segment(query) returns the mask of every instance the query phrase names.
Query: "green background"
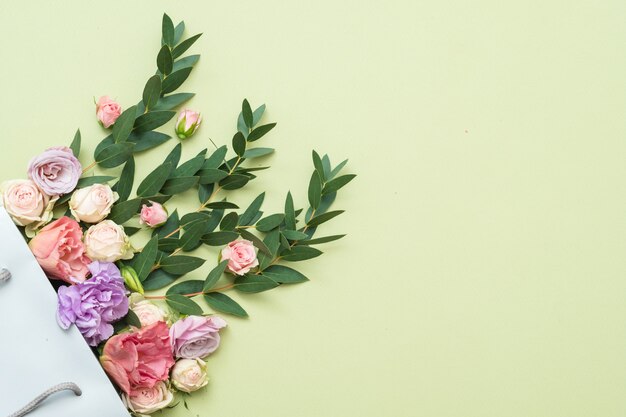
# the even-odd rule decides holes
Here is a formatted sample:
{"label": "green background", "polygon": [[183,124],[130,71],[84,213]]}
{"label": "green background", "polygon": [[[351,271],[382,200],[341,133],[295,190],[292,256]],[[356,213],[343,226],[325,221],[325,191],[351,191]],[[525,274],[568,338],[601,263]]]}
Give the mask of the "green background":
{"label": "green background", "polygon": [[[68,144],[79,126],[89,152],[106,133],[95,123],[93,97],[108,94],[127,107],[139,101],[145,80],[154,72],[162,12],[187,23],[188,33],[205,32],[192,51],[203,57],[182,90],[198,93],[188,106],[203,112],[205,121],[195,138],[185,143],[184,156],[191,156],[203,148],[230,142],[242,98],[268,106],[265,120],[280,123],[259,145],[277,147],[277,153],[266,160],[273,167],[231,199],[244,207],[258,193],[267,189],[266,212],[280,210],[286,191],[292,190],[298,207],[306,204],[311,149],[330,154],[334,162],[350,157],[347,170],[360,176],[340,193],[335,207],[348,210],[321,230],[321,234],[348,233],[348,238],[324,246],[325,256],[299,265],[312,282],[252,296],[237,296],[252,316],[248,320],[230,319],[220,351],[209,360],[211,383],[206,391],[188,400],[190,411],[180,407],[162,416],[264,416],[603,417],[626,416],[626,196],[623,189],[626,178],[626,2],[615,1],[314,1],[117,1],[1,2],[0,7],[0,77],[0,178],[24,177],[28,159],[48,146]],[[173,140],[137,160],[141,173],[148,173],[177,142]],[[191,192],[184,207],[193,209],[197,203]],[[90,163],[90,152],[82,153],[83,164]]]}

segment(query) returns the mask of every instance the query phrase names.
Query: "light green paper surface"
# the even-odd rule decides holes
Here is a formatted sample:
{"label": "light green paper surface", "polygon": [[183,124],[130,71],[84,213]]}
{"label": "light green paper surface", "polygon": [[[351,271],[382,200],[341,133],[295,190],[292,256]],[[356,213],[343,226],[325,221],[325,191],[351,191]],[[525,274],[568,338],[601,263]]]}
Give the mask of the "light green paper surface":
{"label": "light green paper surface", "polygon": [[[181,406],[161,416],[358,417],[623,417],[626,413],[626,47],[626,4],[622,1],[319,1],[313,2],[239,1],[1,2],[0,7],[0,127],[0,178],[24,177],[29,158],[49,146],[68,144],[80,126],[85,147],[81,160],[88,165],[93,147],[107,134],[95,122],[93,96],[110,95],[127,107],[138,102],[146,79],[154,72],[162,12],[187,23],[188,34],[205,32],[191,52],[202,54],[201,62],[181,90],[198,93],[188,106],[204,113],[204,124],[184,148],[186,158],[211,145],[230,143],[242,98],[268,106],[266,121],[278,121],[278,127],[257,145],[278,148],[266,161],[273,166],[242,192],[229,198],[244,207],[261,191],[267,190],[266,213],[280,210],[287,190],[292,190],[297,207],[305,206],[311,149],[329,153],[336,163],[349,156],[348,172],[360,176],[340,194],[335,207],[348,210],[319,233],[349,233],[347,238],[324,246],[325,256],[299,265],[312,282],[252,296],[237,296],[252,317],[248,320],[230,319],[220,351],[208,360],[212,380],[207,390],[188,399],[190,412]],[[178,139],[173,139],[158,150],[137,159],[139,171],[144,174],[160,162]],[[217,251],[205,252],[212,260],[194,277],[203,279]],[[189,192],[187,209],[196,208],[195,196]],[[173,121],[164,130],[173,134]]]}

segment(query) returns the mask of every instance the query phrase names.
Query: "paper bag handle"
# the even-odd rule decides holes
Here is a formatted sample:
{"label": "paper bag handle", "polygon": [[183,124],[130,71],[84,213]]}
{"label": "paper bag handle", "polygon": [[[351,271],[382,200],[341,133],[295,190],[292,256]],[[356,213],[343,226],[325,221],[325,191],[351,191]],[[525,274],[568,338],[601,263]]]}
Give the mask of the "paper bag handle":
{"label": "paper bag handle", "polygon": [[22,417],[36,409],[38,406],[50,396],[54,394],[62,391],[69,390],[73,391],[76,396],[83,395],[81,390],[75,383],[69,382],[65,382],[57,385],[51,388],[40,395],[24,407],[18,411],[8,416],[9,417]]}

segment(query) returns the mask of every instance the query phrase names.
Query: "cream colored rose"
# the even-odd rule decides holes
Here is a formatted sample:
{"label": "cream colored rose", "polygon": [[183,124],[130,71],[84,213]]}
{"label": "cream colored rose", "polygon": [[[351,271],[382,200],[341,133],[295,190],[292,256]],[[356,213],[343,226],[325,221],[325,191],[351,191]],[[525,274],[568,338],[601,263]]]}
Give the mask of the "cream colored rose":
{"label": "cream colored rose", "polygon": [[76,190],[73,194],[69,203],[70,210],[74,218],[78,221],[82,221],[88,223],[96,223],[107,217],[111,210],[113,203],[119,199],[119,196],[113,192],[110,186],[102,184],[93,184],[95,185]]}
{"label": "cream colored rose", "polygon": [[173,384],[178,390],[189,393],[197,390],[207,385],[209,380],[206,368],[206,363],[200,359],[181,359],[176,363],[172,369],[171,379]]}
{"label": "cream colored rose", "polygon": [[123,227],[110,220],[106,220],[90,227],[85,234],[84,240],[87,256],[92,260],[108,262],[114,262],[121,259],[131,259],[133,256],[133,250],[128,237],[125,233]]}
{"label": "cream colored rose", "polygon": [[164,382],[160,382],[151,388],[136,388],[134,394],[129,395],[125,393],[122,394],[122,400],[127,408],[134,413],[145,414],[151,414],[168,406],[172,403],[173,398],[173,393],[169,390]]}
{"label": "cream colored rose", "polygon": [[3,182],[0,186],[0,190],[2,193],[2,205],[6,210],[16,224],[20,226],[29,226],[29,229],[35,229],[49,222],[52,218],[52,209],[58,197],[51,199],[40,190],[32,180],[11,180]]}
{"label": "cream colored rose", "polygon": [[167,322],[168,316],[167,312],[151,301],[144,299],[139,293],[133,293],[129,298],[130,308],[137,316],[143,328],[144,327],[160,321]]}

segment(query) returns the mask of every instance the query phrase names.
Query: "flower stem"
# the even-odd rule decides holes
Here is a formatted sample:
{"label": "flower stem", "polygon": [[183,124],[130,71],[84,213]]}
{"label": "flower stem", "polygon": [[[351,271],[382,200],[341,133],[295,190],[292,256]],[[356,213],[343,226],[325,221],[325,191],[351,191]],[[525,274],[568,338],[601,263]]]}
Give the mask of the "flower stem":
{"label": "flower stem", "polygon": [[95,167],[97,164],[96,160],[89,165],[83,169],[82,174],[84,174]]}

